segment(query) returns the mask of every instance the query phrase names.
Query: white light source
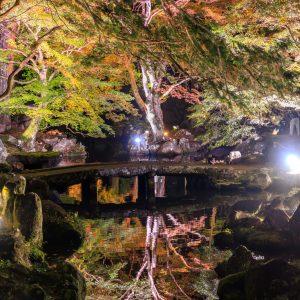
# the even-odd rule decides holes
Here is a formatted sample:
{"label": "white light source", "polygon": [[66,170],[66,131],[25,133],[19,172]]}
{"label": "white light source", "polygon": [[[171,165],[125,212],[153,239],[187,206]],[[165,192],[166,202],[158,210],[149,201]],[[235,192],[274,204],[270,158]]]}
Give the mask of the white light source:
{"label": "white light source", "polygon": [[140,137],[136,137],[135,140],[135,141],[138,145],[141,141],[141,138]]}
{"label": "white light source", "polygon": [[300,174],[300,161],[299,157],[294,154],[289,154],[286,159],[286,162],[291,172],[295,174]]}

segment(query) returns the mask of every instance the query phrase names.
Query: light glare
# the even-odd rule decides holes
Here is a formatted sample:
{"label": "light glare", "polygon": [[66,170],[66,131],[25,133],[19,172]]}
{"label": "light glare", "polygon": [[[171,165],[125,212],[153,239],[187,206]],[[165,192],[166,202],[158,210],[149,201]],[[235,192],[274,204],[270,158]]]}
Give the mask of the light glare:
{"label": "light glare", "polygon": [[136,136],[135,141],[138,145],[141,141],[142,140],[138,137],[137,138]]}
{"label": "light glare", "polygon": [[291,154],[287,156],[286,161],[287,164],[291,172],[296,174],[300,174],[300,161],[299,156],[298,158],[295,154]]}

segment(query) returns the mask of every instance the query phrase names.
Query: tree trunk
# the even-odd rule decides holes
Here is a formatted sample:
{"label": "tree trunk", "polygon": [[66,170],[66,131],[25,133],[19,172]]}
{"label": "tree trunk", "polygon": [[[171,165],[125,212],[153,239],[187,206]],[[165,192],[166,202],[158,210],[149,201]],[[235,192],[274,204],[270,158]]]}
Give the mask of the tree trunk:
{"label": "tree trunk", "polygon": [[152,132],[154,141],[157,142],[162,141],[164,137],[164,132],[163,113],[161,107],[160,99],[159,95],[158,95],[151,93],[147,96],[146,103],[146,118],[151,127]]}
{"label": "tree trunk", "polygon": [[[41,122],[41,118],[35,117],[33,117],[29,125],[22,135],[23,144],[26,150],[33,151],[35,151],[35,147],[36,139],[40,126]],[[38,75],[42,83],[46,86],[48,85],[47,78],[47,69],[43,68]],[[46,107],[46,103],[43,103],[39,105],[38,109],[42,109]],[[42,98],[47,96],[47,94],[42,92],[40,96]],[[39,57],[42,61],[43,57],[43,56]]]}
{"label": "tree trunk", "polygon": [[[8,68],[8,64],[3,62],[0,62],[0,95],[6,90],[7,86]],[[0,49],[7,49],[7,46],[6,41],[8,37],[8,33],[6,28],[4,25],[0,25]]]}
{"label": "tree trunk", "polygon": [[25,147],[27,150],[34,151],[35,149],[35,145],[37,134],[39,130],[40,120],[40,118],[35,118],[33,119],[32,119],[29,125],[25,130],[22,135],[22,139]]}
{"label": "tree trunk", "polygon": [[151,62],[141,62],[142,79],[143,87],[146,99],[145,103],[146,107],[146,118],[150,125],[152,131],[154,142],[159,142],[163,140],[164,136],[164,132],[163,113],[161,108],[160,93],[160,89],[162,77],[160,70],[161,66],[157,67],[157,66],[151,64]]}

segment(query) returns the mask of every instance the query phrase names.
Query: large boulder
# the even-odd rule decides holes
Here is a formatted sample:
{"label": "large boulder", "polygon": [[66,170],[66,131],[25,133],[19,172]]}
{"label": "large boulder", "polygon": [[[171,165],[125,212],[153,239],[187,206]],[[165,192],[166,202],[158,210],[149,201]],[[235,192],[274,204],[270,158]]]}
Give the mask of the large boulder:
{"label": "large boulder", "polygon": [[74,154],[86,154],[85,149],[83,145],[79,143],[77,143],[76,139],[60,138],[57,143],[53,145],[52,143],[53,151],[56,152]]}
{"label": "large boulder", "polygon": [[31,193],[30,192],[38,194],[41,199],[42,200],[49,199],[49,198],[51,194],[49,186],[47,182],[41,179],[32,179],[27,182],[26,191],[27,193]]}
{"label": "large boulder", "polygon": [[181,129],[179,130],[173,134],[173,138],[179,140],[184,139],[190,142],[194,141],[195,139],[194,135],[192,133],[185,129]]}
{"label": "large boulder", "polygon": [[0,140],[0,163],[1,163],[5,162],[6,158],[7,158],[8,154],[7,150],[1,139]]}
{"label": "large boulder", "polygon": [[259,251],[274,252],[287,251],[292,249],[292,242],[289,233],[284,231],[268,230],[254,230],[249,232],[249,234],[245,236],[244,243],[251,249]]}
{"label": "large boulder", "polygon": [[254,190],[264,190],[270,187],[272,183],[272,180],[270,176],[267,172],[262,171],[262,172],[257,173],[253,174],[250,174],[246,177],[243,180],[246,188]]}
{"label": "large boulder", "polygon": [[246,247],[241,245],[235,249],[232,255],[228,260],[218,264],[215,270],[219,277],[223,278],[223,277],[236,273],[248,270],[251,266],[253,266],[256,262],[252,255],[251,251],[249,251]]}
{"label": "large boulder", "polygon": [[235,243],[233,233],[232,231],[227,229],[220,232],[214,236],[214,246],[221,250],[229,249],[233,248],[233,247]]}
{"label": "large boulder", "polygon": [[240,227],[256,227],[260,226],[261,222],[260,218],[253,214],[241,211],[232,211],[229,216],[227,221],[226,222],[226,226],[232,229],[234,229]]}
{"label": "large boulder", "polygon": [[228,155],[229,155],[232,150],[233,147],[223,146],[225,147],[219,147],[211,150],[208,155],[211,157],[215,158],[217,160],[222,160],[226,159]]}
{"label": "large boulder", "polygon": [[21,234],[24,236],[26,241],[30,241],[32,245],[41,246],[43,239],[43,234],[42,230],[43,222],[42,205],[41,200],[37,194],[33,193],[31,193],[24,195],[17,195],[15,200],[13,222],[13,227],[20,230]]}
{"label": "large boulder", "polygon": [[21,140],[19,140],[13,136],[12,135],[8,135],[7,139],[7,143],[14,146],[19,147],[21,144],[22,143]]}
{"label": "large boulder", "polygon": [[86,295],[86,284],[84,279],[80,272],[75,267],[68,263],[61,263],[58,265],[53,267],[33,268],[30,269],[18,264],[11,264],[7,266],[0,266],[0,299],[15,300],[44,300],[48,299],[59,300],[84,300]]}
{"label": "large boulder", "polygon": [[289,217],[284,210],[274,208],[270,206],[264,210],[264,219],[263,224],[266,228],[270,229],[281,230],[288,230],[289,226]]}
{"label": "large boulder", "polygon": [[25,249],[25,246],[22,235],[21,236],[19,232],[15,232],[3,231],[0,234],[0,259],[4,260],[8,260],[12,262],[19,263],[25,265],[29,265],[28,254]]}
{"label": "large boulder", "polygon": [[13,169],[12,165],[11,165],[6,162],[2,162],[1,164],[0,162],[0,173],[11,173],[9,172],[13,171]]}
{"label": "large boulder", "polygon": [[254,213],[258,211],[260,208],[262,204],[262,201],[258,200],[242,200],[237,202],[231,207],[232,211],[241,211],[250,213]]}
{"label": "large boulder", "polygon": [[62,207],[49,200],[42,201],[43,213],[43,227],[44,245],[43,247],[44,251],[50,255],[58,255],[62,257],[67,257],[74,253],[81,245],[83,241],[84,237],[84,232],[79,223],[77,223],[75,219],[70,217]]}
{"label": "large boulder", "polygon": [[9,130],[11,129],[12,125],[11,119],[9,115],[7,115],[1,114],[0,117],[0,133],[4,133]]}
{"label": "large boulder", "polygon": [[240,151],[242,155],[242,157],[248,156],[252,154],[258,154],[262,155],[266,147],[266,143],[265,142],[261,137],[257,135],[257,136],[249,138],[246,140],[242,142],[235,147],[234,146],[234,151]]}
{"label": "large boulder", "polygon": [[165,142],[159,147],[157,154],[162,157],[172,157],[177,156],[183,154],[182,148],[178,145],[177,141],[172,139]]}
{"label": "large boulder", "polygon": [[1,205],[2,209],[1,213],[3,224],[4,225],[6,229],[13,229],[13,218],[15,203],[16,195],[24,195],[26,187],[26,179],[22,176],[14,176],[11,180],[6,182],[3,187],[1,191],[1,198],[2,202]]}
{"label": "large boulder", "polygon": [[220,282],[218,288],[218,295],[220,300],[239,300],[243,299],[247,300],[258,299],[270,300],[277,299],[299,299],[300,287],[299,283],[300,275],[300,270],[298,267],[291,265],[284,261],[279,259],[276,259],[252,267],[246,271],[240,272],[224,277]]}
{"label": "large boulder", "polygon": [[28,169],[37,169],[50,167],[54,167],[58,165],[62,159],[61,153],[57,152],[20,152],[18,153],[12,154],[7,157],[7,161],[13,163],[17,162],[21,162],[27,170]]}
{"label": "large boulder", "polygon": [[290,220],[290,229],[294,243],[297,247],[300,247],[300,211],[300,204]]}
{"label": "large boulder", "polygon": [[16,186],[15,182],[14,182],[8,181],[10,182],[6,182],[6,183],[2,189],[1,193],[3,202],[2,205],[2,213],[1,213],[3,225],[6,229],[11,230],[13,229],[13,218],[14,204],[16,196],[15,190]]}
{"label": "large boulder", "polygon": [[185,154],[192,153],[197,153],[202,147],[200,142],[192,141],[186,138],[181,138],[178,143],[181,148],[183,153]]}

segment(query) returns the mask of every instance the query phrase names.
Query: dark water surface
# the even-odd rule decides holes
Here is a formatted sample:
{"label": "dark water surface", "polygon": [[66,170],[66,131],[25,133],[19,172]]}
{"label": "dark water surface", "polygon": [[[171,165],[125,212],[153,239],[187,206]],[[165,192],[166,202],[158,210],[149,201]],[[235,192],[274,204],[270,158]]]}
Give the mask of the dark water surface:
{"label": "dark water surface", "polygon": [[[70,260],[83,272],[88,284],[88,299],[218,299],[217,294],[218,279],[214,270],[217,264],[230,256],[232,251],[220,251],[213,246],[213,236],[220,231],[233,208],[250,212],[255,212],[255,202],[268,203],[279,195],[268,192],[224,192],[220,193],[203,191],[195,193],[186,190],[182,178],[177,178],[177,185],[173,178],[166,180],[163,189],[156,187],[156,193],[160,193],[156,202],[147,207],[136,206],[137,186],[134,178],[124,180],[119,178],[114,178],[108,187],[99,182],[97,197],[102,206],[95,212],[79,214],[85,228],[86,239],[84,244]],[[81,196],[81,188],[79,184],[68,188],[64,195],[66,201],[80,202]],[[285,210],[291,215],[299,203],[299,199],[295,199],[285,204]],[[258,259],[264,258],[258,253],[254,253]],[[159,177],[155,182],[159,182]]]}
{"label": "dark water surface", "polygon": [[118,217],[103,216],[97,219],[83,219],[86,233],[86,240],[83,246],[73,258],[72,262],[79,266],[84,272],[89,284],[89,299],[125,299],[133,292],[132,299],[153,299],[155,294],[165,299],[216,299],[217,278],[213,270],[217,263],[229,255],[228,251],[220,251],[213,247],[213,235],[223,226],[223,219],[217,217],[217,207],[206,209],[199,209],[187,206],[185,211],[174,210],[170,207],[163,213],[159,211],[125,211]]}

